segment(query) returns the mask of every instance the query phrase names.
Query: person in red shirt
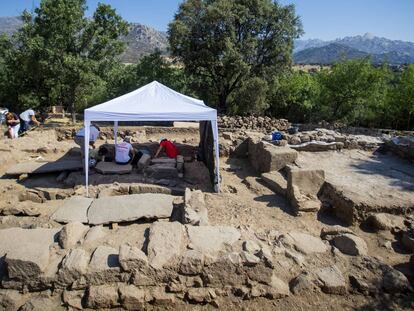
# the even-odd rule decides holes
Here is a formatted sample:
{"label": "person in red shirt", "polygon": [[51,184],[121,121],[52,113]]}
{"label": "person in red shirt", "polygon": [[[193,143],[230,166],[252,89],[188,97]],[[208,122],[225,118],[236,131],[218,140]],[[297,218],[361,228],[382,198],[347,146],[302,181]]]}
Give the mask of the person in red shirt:
{"label": "person in red shirt", "polygon": [[155,155],[155,158],[157,158],[161,152],[162,151],[164,151],[169,158],[176,158],[178,154],[178,150],[176,146],[170,141],[166,139],[161,139],[159,148],[158,149]]}

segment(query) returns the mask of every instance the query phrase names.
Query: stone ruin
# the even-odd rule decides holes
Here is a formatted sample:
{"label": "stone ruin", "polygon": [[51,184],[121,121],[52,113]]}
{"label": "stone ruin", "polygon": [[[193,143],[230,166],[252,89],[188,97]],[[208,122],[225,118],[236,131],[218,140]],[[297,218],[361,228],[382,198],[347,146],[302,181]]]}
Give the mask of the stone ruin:
{"label": "stone ruin", "polygon": [[[210,225],[203,191],[187,189],[183,198],[162,194],[119,195],[102,199],[91,199],[74,196],[67,200],[52,216],[53,220],[65,224],[60,228],[9,228],[0,230],[0,266],[1,276],[0,307],[6,310],[55,310],[60,305],[78,310],[83,308],[100,309],[121,307],[127,310],[139,310],[154,306],[164,307],[178,306],[182,303],[207,304],[220,309],[222,298],[231,296],[241,299],[253,299],[257,298],[278,299],[318,289],[328,294],[344,295],[352,290],[367,294],[383,291],[394,292],[408,292],[412,290],[408,281],[402,273],[367,256],[367,246],[364,240],[354,234],[351,230],[341,227],[322,229],[320,238],[299,232],[286,232],[270,231],[264,236],[259,236],[248,228]],[[101,224],[110,224],[114,230],[121,223],[144,219],[154,221],[149,224],[136,244],[120,242],[117,246],[102,242],[111,232]],[[341,256],[337,254],[327,266],[326,257],[333,250],[348,255],[358,268],[344,272]],[[372,269],[382,271],[383,279],[379,281]],[[30,295],[37,292],[46,293],[42,295]],[[378,226],[382,219],[376,219]]]}

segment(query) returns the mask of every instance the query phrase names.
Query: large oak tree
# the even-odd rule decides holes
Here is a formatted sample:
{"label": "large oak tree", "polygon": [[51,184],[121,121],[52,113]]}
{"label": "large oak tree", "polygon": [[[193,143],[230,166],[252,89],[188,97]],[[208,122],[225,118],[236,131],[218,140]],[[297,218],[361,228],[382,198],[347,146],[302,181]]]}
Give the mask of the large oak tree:
{"label": "large oak tree", "polygon": [[265,95],[268,89],[268,84],[274,75],[284,71],[291,66],[292,58],[293,40],[302,33],[300,20],[295,14],[294,5],[283,6],[270,0],[188,0],[181,4],[174,20],[170,23],[168,32],[172,55],[184,64],[186,72],[191,75],[193,86],[201,97],[219,108],[220,111],[232,110],[234,112],[243,113],[248,111],[259,112],[266,108]]}

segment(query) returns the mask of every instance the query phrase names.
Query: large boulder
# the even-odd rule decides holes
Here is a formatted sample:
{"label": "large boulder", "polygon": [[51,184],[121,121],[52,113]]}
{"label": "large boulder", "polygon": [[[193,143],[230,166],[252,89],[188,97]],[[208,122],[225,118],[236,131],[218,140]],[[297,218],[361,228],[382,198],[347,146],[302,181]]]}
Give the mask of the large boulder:
{"label": "large boulder", "polygon": [[189,244],[191,248],[205,254],[214,254],[224,249],[225,246],[227,245],[231,246],[240,238],[241,234],[236,228],[227,226],[201,226],[197,227],[191,226],[187,226],[188,235],[189,239]]}
{"label": "large boulder", "polygon": [[287,192],[287,181],[286,179],[280,172],[276,171],[272,171],[270,172],[261,174],[261,178],[266,185],[274,192],[283,196],[286,196]]}
{"label": "large boulder", "polygon": [[318,198],[318,195],[325,181],[325,175],[323,170],[317,170],[301,169],[294,167],[289,167],[287,181],[287,194],[292,206],[296,213],[312,211],[317,211],[321,208],[321,203]]}
{"label": "large boulder", "polygon": [[250,137],[248,143],[248,156],[251,164],[255,169],[259,173],[274,171],[279,171],[287,165],[295,162],[299,154],[294,150],[288,147],[278,147],[266,142],[262,141],[259,139]]}
{"label": "large boulder", "polygon": [[185,240],[184,235],[185,231],[183,226],[178,222],[156,222],[151,225],[149,234],[148,253],[149,262],[152,267],[159,269],[164,267],[178,265],[180,256],[185,246]]}
{"label": "large boulder", "polygon": [[412,291],[412,287],[411,287],[410,283],[405,275],[399,271],[391,267],[386,266],[383,272],[383,276],[382,285],[385,290],[390,293],[396,293],[403,292]]}
{"label": "large boulder", "polygon": [[208,225],[208,210],[207,210],[203,192],[200,190],[193,190],[186,188],[185,192],[184,201],[183,222],[184,224],[199,225]]}
{"label": "large boulder", "polygon": [[10,228],[0,230],[0,258],[6,255],[5,262],[7,265],[8,274],[10,278],[27,279],[31,279],[39,276],[45,271],[49,264],[50,248],[54,242],[57,233],[60,229],[44,229],[42,228],[32,229]]}
{"label": "large boulder", "polygon": [[148,266],[148,259],[146,255],[142,250],[137,247],[126,244],[121,244],[119,252],[119,261],[121,266],[123,270],[128,271],[136,270],[140,270]]}
{"label": "large boulder", "polygon": [[65,249],[69,249],[74,247],[82,240],[86,233],[89,228],[90,227],[86,226],[79,222],[71,222],[64,226],[60,232],[58,241],[60,246]]}
{"label": "large boulder", "polygon": [[83,275],[87,273],[88,266],[90,257],[86,251],[82,249],[72,249],[64,258],[62,262],[61,267],[59,271],[59,279],[64,283],[69,283],[79,278]]}
{"label": "large boulder", "polygon": [[365,241],[361,238],[352,234],[350,234],[344,233],[346,234],[341,234],[334,237],[332,241],[335,246],[336,247],[343,253],[349,255],[356,256],[363,255],[367,255],[368,251],[367,245]]}

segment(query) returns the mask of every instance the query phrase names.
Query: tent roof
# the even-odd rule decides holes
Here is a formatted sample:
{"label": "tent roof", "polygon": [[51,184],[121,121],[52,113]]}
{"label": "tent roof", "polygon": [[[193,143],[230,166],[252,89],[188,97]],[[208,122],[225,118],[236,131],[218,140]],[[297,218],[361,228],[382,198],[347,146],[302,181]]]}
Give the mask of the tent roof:
{"label": "tent roof", "polygon": [[91,108],[85,109],[85,120],[92,121],[189,121],[194,120],[198,121],[205,120],[217,120],[217,111],[205,105],[203,101],[182,94],[175,91],[156,81],[154,81],[136,90]]}

